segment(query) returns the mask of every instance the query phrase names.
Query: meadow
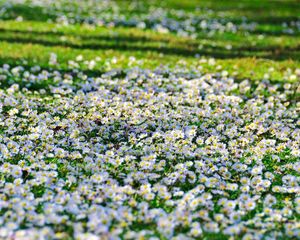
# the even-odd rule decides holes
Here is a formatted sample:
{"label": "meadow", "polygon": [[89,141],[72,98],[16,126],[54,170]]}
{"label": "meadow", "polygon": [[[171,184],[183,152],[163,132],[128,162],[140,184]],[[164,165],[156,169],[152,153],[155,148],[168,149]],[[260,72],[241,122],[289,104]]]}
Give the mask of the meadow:
{"label": "meadow", "polygon": [[167,0],[163,1],[95,0],[76,1],[66,0],[0,0],[0,239],[22,240],[43,239],[109,240],[120,239],[182,240],[189,239],[240,239],[245,240],[300,239],[300,2],[296,0],[217,0]]}

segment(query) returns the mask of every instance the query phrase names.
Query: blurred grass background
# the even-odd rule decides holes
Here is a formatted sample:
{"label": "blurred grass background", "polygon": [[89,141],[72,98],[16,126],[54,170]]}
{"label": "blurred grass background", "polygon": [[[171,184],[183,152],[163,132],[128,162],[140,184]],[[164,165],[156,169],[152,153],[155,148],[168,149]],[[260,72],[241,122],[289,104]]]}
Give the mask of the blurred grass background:
{"label": "blurred grass background", "polygon": [[[9,9],[2,6],[7,6],[8,2],[1,0],[2,12],[0,24],[0,64],[8,63],[12,65],[17,65],[21,64],[29,67],[39,65],[45,68],[49,68],[49,57],[51,53],[56,53],[60,64],[56,68],[68,70],[68,61],[74,59],[79,55],[88,60],[98,58],[94,72],[96,74],[114,68],[128,68],[132,66],[130,60],[133,56],[142,68],[155,68],[161,65],[167,65],[172,68],[181,65],[197,68],[200,64],[204,72],[227,71],[238,79],[246,78],[256,80],[262,79],[268,74],[270,79],[276,81],[296,81],[285,76],[287,72],[293,72],[300,67],[300,34],[298,30],[292,34],[284,33],[284,24],[292,21],[299,22],[300,10],[300,1],[296,0],[271,1],[265,0],[240,1],[232,0],[208,0],[202,1],[192,0],[188,1],[172,0],[160,1],[156,0],[148,1],[116,1],[121,13],[128,17],[145,13],[154,8],[182,10],[187,13],[202,15],[208,20],[220,20],[225,19],[235,24],[239,23],[246,18],[248,22],[254,21],[257,25],[254,31],[243,31],[209,34],[199,31],[197,38],[183,37],[171,32],[162,34],[151,29],[142,29],[134,27],[115,27],[93,26],[82,23],[71,24],[66,26],[54,23],[56,16],[41,7],[28,4],[9,3]],[[91,12],[82,9],[80,15],[88,17]],[[215,58],[215,64],[210,64],[201,57],[208,59]],[[72,6],[79,9],[80,5],[73,1]],[[82,70],[88,70],[88,66],[82,65]],[[107,65],[108,59],[112,59],[111,63]]]}

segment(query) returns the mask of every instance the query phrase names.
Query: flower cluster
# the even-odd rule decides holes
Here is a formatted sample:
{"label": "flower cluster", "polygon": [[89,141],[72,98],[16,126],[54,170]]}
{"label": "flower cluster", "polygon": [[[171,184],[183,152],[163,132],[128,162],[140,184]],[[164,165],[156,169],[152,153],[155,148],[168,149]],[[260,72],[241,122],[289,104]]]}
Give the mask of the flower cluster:
{"label": "flower cluster", "polygon": [[295,85],[262,81],[258,84],[247,80],[239,82],[225,74],[206,74],[179,68],[171,70],[161,68],[154,71],[136,68],[125,71],[111,71],[97,77],[88,75],[78,70],[69,73],[57,71],[44,70],[37,67],[27,70],[21,66],[13,68],[5,64],[0,70],[1,87],[0,100],[0,239],[68,239],[189,239],[200,238],[208,234],[221,234],[245,239],[280,238],[299,238],[300,195],[300,119],[300,105],[296,100],[299,93]]}
{"label": "flower cluster", "polygon": [[[65,25],[77,23],[84,23],[92,25],[114,27],[114,26],[137,27],[143,29],[152,29],[161,33],[174,32],[181,36],[188,36],[196,38],[200,32],[204,32],[210,35],[217,33],[222,33],[226,32],[235,33],[239,31],[250,32],[257,30],[257,23],[252,21],[248,21],[246,17],[236,21],[224,18],[225,12],[218,13],[211,9],[201,8],[196,8],[193,12],[180,9],[171,9],[163,7],[152,7],[144,4],[138,1],[132,3],[124,6],[116,1],[91,0],[79,1],[61,0],[57,1],[49,0],[13,0],[5,1],[0,8],[0,17],[4,18],[17,17],[17,20],[22,20],[23,16],[16,16],[9,10],[14,8],[15,4],[24,4],[28,7],[42,9],[43,13],[47,15],[52,20]],[[286,34],[292,34],[299,33],[300,29],[300,20],[296,19],[292,21],[284,22],[278,27]]]}

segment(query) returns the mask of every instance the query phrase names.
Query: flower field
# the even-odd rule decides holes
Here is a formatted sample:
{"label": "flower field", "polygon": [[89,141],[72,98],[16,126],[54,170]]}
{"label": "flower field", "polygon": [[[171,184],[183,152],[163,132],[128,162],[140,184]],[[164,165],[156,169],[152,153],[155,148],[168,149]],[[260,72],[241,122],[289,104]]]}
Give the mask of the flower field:
{"label": "flower field", "polygon": [[0,0],[0,239],[18,240],[69,239],[83,240],[146,239],[156,240],[163,239],[231,239],[253,240],[260,239],[300,239],[300,17],[300,6],[297,0],[277,1],[190,1],[168,0],[164,1],[46,0]]}

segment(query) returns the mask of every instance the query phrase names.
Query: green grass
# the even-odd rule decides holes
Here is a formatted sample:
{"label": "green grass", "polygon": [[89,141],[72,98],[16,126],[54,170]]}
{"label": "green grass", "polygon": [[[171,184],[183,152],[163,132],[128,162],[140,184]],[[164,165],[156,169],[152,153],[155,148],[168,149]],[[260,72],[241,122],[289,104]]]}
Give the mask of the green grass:
{"label": "green grass", "polygon": [[[153,1],[139,2],[132,12],[128,11],[131,1],[119,1],[120,12],[130,16],[130,14],[147,12],[151,6],[160,6],[164,8],[182,9],[205,16],[209,19],[220,19],[225,18],[233,22],[240,22],[242,17],[246,17],[249,21],[254,21],[258,23],[256,30],[250,33],[242,31],[235,33],[218,33],[211,36],[205,33],[199,33],[199,37],[195,40],[188,37],[179,37],[172,33],[162,34],[149,30],[120,27],[116,28],[94,27],[78,24],[69,26],[65,26],[49,23],[48,19],[54,20],[55,16],[39,7],[32,8],[28,5],[14,5],[7,9],[0,22],[0,64],[7,63],[15,65],[26,62],[28,67],[38,64],[45,68],[54,67],[48,65],[49,57],[52,52],[57,53],[60,65],[55,68],[67,70],[68,60],[74,60],[79,53],[87,59],[101,58],[93,70],[95,74],[114,68],[129,68],[136,65],[151,69],[164,65],[174,67],[181,64],[195,68],[202,67],[204,73],[226,70],[238,79],[244,79],[261,80],[267,72],[273,81],[290,81],[286,76],[287,71],[293,72],[300,67],[300,36],[298,31],[292,35],[282,33],[282,22],[296,20],[300,12],[297,1],[228,1],[183,1],[175,0],[162,2],[155,0]],[[199,56],[206,58],[216,58],[216,65],[211,65],[199,60]],[[139,60],[138,64],[129,63],[132,56]],[[21,15],[25,21],[19,22],[13,19]],[[110,60],[114,57],[118,58],[116,63],[111,63]],[[212,9],[213,13],[206,10]],[[87,70],[86,66],[80,67]]]}
{"label": "green grass", "polygon": [[[269,72],[269,68],[275,68],[269,75],[272,80],[280,81],[284,80],[284,74],[290,68],[292,72],[299,67],[299,38],[294,36],[268,36],[263,39],[254,41],[257,37],[254,33],[246,37],[229,33],[216,35],[212,37],[206,37],[203,33],[203,38],[195,40],[170,34],[160,34],[149,30],[145,31],[133,28],[118,28],[110,29],[103,27],[92,27],[79,25],[69,26],[61,26],[51,23],[26,21],[22,22],[10,21],[0,21],[0,63],[21,64],[25,58],[29,66],[38,64],[45,68],[49,67],[49,58],[51,53],[57,53],[61,69],[67,69],[68,61],[73,60],[79,55],[83,55],[84,59],[90,60],[98,57],[102,58],[95,68],[102,72],[114,68],[131,68],[129,58],[133,56],[141,63],[137,64],[144,68],[155,68],[161,65],[166,65],[173,67],[181,63],[195,67],[203,66],[203,72],[215,72],[216,68],[226,70],[231,74],[235,74],[238,79],[248,78],[256,80],[263,78],[264,74]],[[211,65],[196,58],[196,53],[201,57],[216,59],[216,65]],[[117,57],[117,62],[108,64],[108,60]],[[232,46],[230,50],[225,47]],[[256,46],[252,46],[254,42],[256,42]]]}

